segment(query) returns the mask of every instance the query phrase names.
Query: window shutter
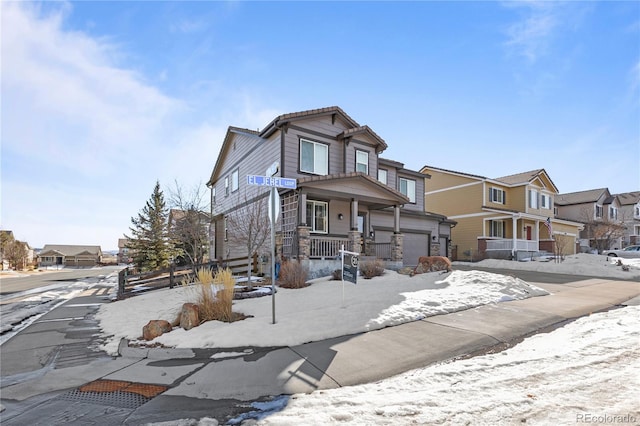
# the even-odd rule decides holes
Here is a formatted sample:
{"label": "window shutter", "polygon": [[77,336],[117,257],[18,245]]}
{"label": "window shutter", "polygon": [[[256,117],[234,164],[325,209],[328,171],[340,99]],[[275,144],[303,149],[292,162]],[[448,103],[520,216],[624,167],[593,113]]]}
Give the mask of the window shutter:
{"label": "window shutter", "polygon": [[502,197],[503,201],[503,204],[506,204],[506,191],[503,191]]}

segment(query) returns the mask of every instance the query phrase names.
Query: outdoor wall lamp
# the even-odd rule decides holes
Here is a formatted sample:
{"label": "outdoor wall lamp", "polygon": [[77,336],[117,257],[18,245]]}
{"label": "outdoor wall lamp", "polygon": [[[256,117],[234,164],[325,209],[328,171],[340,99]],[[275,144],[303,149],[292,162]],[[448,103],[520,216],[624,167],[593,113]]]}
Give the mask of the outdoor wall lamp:
{"label": "outdoor wall lamp", "polygon": [[342,213],[339,213],[338,215],[338,219],[341,220],[343,220],[344,217]]}

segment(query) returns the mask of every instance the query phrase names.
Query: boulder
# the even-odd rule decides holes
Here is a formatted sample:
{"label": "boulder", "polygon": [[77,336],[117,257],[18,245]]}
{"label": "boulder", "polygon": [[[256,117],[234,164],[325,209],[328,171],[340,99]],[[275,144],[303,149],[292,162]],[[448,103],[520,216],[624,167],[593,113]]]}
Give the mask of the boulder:
{"label": "boulder", "polygon": [[412,275],[429,272],[440,271],[445,271],[449,272],[452,271],[452,266],[451,262],[447,257],[441,256],[424,256],[419,258],[418,264],[414,270]]}
{"label": "boulder", "polygon": [[172,330],[172,326],[168,321],[162,320],[152,320],[147,323],[143,328],[143,339],[148,341],[152,340],[161,335]]}
{"label": "boulder", "polygon": [[199,309],[198,304],[190,303],[183,304],[180,316],[180,327],[186,330],[190,330],[190,329],[199,325],[200,324],[199,313]]}

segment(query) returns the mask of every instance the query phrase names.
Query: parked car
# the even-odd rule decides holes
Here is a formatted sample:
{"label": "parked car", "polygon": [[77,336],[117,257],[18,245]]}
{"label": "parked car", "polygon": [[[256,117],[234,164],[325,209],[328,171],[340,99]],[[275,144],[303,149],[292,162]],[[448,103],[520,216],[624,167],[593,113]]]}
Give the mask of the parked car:
{"label": "parked car", "polygon": [[620,250],[605,250],[604,253],[605,255],[613,257],[632,258],[640,258],[640,245],[632,245]]}

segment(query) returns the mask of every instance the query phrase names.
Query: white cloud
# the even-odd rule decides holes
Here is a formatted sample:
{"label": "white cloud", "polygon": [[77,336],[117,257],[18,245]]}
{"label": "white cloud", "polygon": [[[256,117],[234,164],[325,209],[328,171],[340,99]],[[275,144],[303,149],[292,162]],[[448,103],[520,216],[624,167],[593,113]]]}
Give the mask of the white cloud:
{"label": "white cloud", "polygon": [[525,9],[525,15],[523,19],[512,24],[507,30],[508,39],[505,45],[517,54],[524,56],[530,63],[534,63],[537,59],[545,54],[551,37],[555,29],[559,24],[556,14],[555,4],[551,2],[510,2],[506,4],[509,8]]}

